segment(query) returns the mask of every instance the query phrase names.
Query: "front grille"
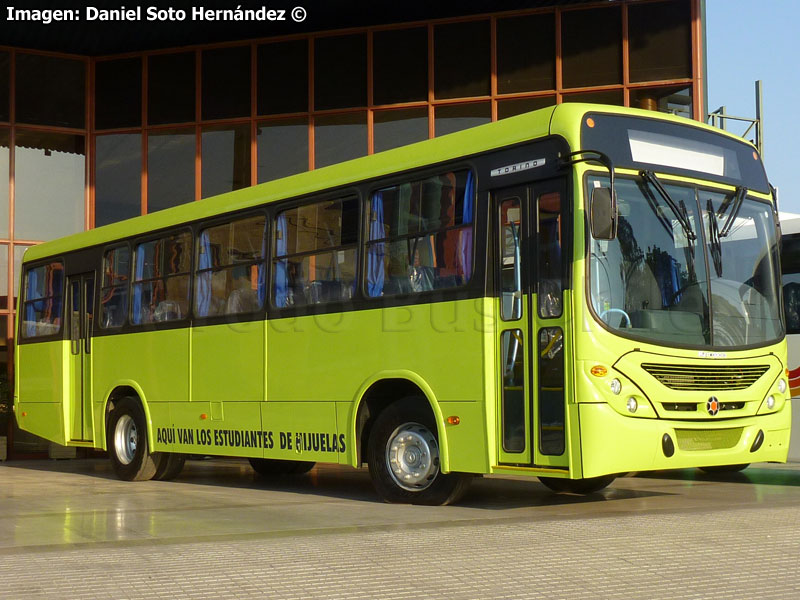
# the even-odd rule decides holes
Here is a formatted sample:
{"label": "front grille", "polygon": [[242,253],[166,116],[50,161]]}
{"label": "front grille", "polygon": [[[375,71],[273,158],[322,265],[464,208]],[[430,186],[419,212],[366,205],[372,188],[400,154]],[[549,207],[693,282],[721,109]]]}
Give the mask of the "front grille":
{"label": "front grille", "polygon": [[690,365],[676,365],[649,363],[643,363],[641,367],[668,388],[676,390],[691,391],[742,390],[751,386],[769,369],[768,365],[731,366],[723,365],[706,366]]}
{"label": "front grille", "polygon": [[725,449],[732,448],[737,445],[743,432],[743,427],[738,428],[720,429],[675,429],[678,447],[681,451],[695,451]]}

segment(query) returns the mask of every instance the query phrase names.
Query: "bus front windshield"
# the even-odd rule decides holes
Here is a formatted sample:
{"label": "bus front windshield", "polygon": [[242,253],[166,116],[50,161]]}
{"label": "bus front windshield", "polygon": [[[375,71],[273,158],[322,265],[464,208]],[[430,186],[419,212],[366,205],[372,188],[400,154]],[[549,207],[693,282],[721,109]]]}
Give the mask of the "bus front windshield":
{"label": "bus front windshield", "polygon": [[[768,344],[776,341],[784,334],[779,312],[775,221],[770,205],[742,194],[713,192],[688,185],[663,185],[668,201],[647,179],[618,177],[616,183],[619,220],[617,237],[610,241],[590,239],[589,268],[589,296],[595,316],[617,334],[673,346],[728,348]],[[594,187],[608,185],[608,177],[590,176],[588,180],[587,198]]]}

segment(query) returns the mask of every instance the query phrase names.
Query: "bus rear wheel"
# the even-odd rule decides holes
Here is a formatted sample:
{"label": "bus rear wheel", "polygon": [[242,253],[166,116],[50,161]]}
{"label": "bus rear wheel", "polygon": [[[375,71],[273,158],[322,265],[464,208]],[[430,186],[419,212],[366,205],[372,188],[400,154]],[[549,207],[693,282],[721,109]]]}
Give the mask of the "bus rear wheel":
{"label": "bus rear wheel", "polygon": [[440,469],[438,437],[434,420],[426,403],[418,398],[409,398],[392,404],[379,414],[371,431],[368,442],[368,465],[373,484],[379,496],[386,502],[431,505],[444,505],[456,502],[464,495],[471,480],[471,475],[460,473],[443,474]]}
{"label": "bus rear wheel", "polygon": [[156,461],[156,471],[153,477],[156,480],[171,480],[177,477],[181,472],[185,464],[186,455],[177,453],[158,453]]}
{"label": "bus rear wheel", "polygon": [[161,461],[161,454],[150,454],[147,436],[147,429],[145,413],[138,399],[131,397],[125,397],[116,403],[108,418],[107,429],[107,448],[114,472],[120,479],[128,481],[139,481],[152,479],[156,473],[158,465],[157,461]]}
{"label": "bus rear wheel", "polygon": [[260,475],[264,477],[268,477],[282,475],[301,475],[307,473],[315,466],[315,462],[283,460],[256,458],[249,458],[249,461],[254,470]]}
{"label": "bus rear wheel", "polygon": [[558,492],[565,492],[584,495],[593,493],[601,490],[608,486],[616,477],[616,475],[607,475],[591,478],[576,479],[545,477],[539,477],[540,482],[553,491]]}

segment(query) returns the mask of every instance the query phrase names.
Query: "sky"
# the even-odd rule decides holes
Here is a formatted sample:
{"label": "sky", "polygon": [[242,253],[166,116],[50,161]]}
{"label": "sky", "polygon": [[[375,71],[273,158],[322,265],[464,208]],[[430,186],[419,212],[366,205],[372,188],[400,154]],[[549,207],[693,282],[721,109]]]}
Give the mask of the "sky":
{"label": "sky", "polygon": [[[755,80],[763,80],[764,151],[763,156],[768,176],[773,186],[779,188],[779,206],[781,211],[800,213],[800,163],[793,157],[800,147],[800,91],[800,36],[797,31],[800,20],[800,0],[706,0],[708,112],[713,111],[724,105],[728,114],[746,117],[755,117]],[[730,130],[742,133],[746,125],[730,125]]]}

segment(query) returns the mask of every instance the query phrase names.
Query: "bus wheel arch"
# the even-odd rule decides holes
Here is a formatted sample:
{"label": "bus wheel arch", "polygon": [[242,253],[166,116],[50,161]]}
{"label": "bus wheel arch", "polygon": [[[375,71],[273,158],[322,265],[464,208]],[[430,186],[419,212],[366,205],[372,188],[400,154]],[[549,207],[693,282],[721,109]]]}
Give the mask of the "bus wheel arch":
{"label": "bus wheel arch", "polygon": [[372,428],[376,420],[381,413],[395,403],[414,398],[424,399],[428,406],[432,416],[437,423],[438,433],[441,435],[441,429],[438,425],[440,417],[434,409],[434,405],[430,398],[420,385],[409,379],[401,377],[393,377],[389,378],[383,378],[373,382],[361,395],[355,418],[356,465],[367,463],[367,447]]}

